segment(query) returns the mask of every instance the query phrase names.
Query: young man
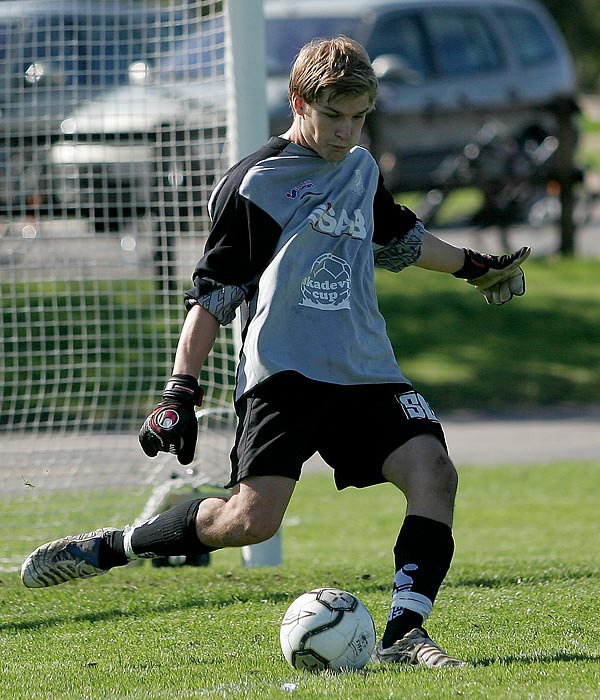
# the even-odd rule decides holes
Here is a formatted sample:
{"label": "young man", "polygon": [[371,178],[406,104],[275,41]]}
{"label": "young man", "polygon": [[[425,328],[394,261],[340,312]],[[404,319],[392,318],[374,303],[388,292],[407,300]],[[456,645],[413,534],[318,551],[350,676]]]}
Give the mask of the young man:
{"label": "young man", "polygon": [[[301,50],[290,74],[289,95],[294,120],[289,130],[234,166],[218,184],[209,203],[212,225],[205,251],[193,274],[194,287],[186,293],[187,314],[163,399],[140,428],[140,444],[149,457],[166,450],[175,454],[183,465],[192,462],[198,430],[194,411],[203,393],[196,382],[220,325],[230,323],[241,304],[245,322],[236,391],[237,433],[232,455],[231,498],[213,498],[181,504],[141,525],[121,530],[106,528],[42,545],[22,564],[22,581],[28,587],[41,587],[101,574],[134,558],[199,553],[264,541],[277,532],[306,459],[318,451],[334,471],[337,488],[362,487],[391,481],[407,498],[407,512],[393,551],[395,570],[389,620],[373,657],[379,661],[444,666],[463,664],[442,651],[422,629],[452,560],[454,545],[451,531],[457,475],[446,449],[443,431],[434,412],[399,369],[377,305],[374,283],[374,264],[397,272],[410,264],[466,279],[482,292],[490,304],[501,304],[526,291],[521,265],[530,249],[497,258],[457,248],[427,233],[412,211],[394,203],[369,152],[357,145],[366,116],[374,107],[378,85],[365,50],[355,42],[342,37],[312,42]],[[326,418],[313,420],[314,406],[328,405]]]}

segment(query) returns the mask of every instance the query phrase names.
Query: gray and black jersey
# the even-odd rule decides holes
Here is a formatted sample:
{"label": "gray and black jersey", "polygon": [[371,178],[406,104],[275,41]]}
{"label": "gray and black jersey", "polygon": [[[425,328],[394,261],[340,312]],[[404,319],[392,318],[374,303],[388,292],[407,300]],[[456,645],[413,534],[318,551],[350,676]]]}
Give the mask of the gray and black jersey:
{"label": "gray and black jersey", "polygon": [[398,367],[377,302],[374,280],[374,264],[397,272],[418,260],[424,229],[413,212],[395,203],[385,188],[377,165],[368,151],[357,145],[338,163],[328,162],[310,150],[277,136],[229,170],[217,185],[208,206],[212,224],[204,254],[193,273],[194,287],[186,293],[186,307],[200,303],[224,325],[233,320],[237,307],[243,304],[243,343],[238,370],[236,399],[275,373],[292,370],[315,380],[345,385],[408,382]]}

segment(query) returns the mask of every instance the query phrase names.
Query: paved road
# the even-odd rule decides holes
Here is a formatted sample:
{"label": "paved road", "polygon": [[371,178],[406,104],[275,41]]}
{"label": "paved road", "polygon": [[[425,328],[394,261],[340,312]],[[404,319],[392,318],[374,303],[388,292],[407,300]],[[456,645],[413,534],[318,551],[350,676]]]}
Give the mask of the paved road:
{"label": "paved road", "polygon": [[[524,245],[532,246],[532,255],[536,257],[542,257],[555,254],[560,250],[560,233],[557,226],[547,226],[539,229],[526,226],[515,226],[509,230],[508,239],[511,249],[515,250]],[[438,236],[454,244],[472,248],[484,252],[499,254],[506,252],[499,231],[494,227],[482,230],[468,228],[436,229],[432,226],[432,231]],[[582,257],[593,258],[600,258],[600,200],[594,207],[594,215],[592,221],[578,228],[575,237],[575,254]]]}
{"label": "paved road", "polygon": [[[8,222],[0,220],[0,267],[8,267],[24,275],[30,275],[32,270],[46,269],[48,259],[61,262],[52,273],[55,278],[78,275],[93,268],[94,277],[98,279],[131,276],[152,268],[152,248],[153,236],[150,219],[140,219],[118,235],[94,235],[88,222],[80,219],[31,221],[23,220]],[[508,243],[514,250],[523,245],[532,245],[534,257],[542,257],[556,253],[560,248],[560,234],[558,225],[548,225],[543,227],[515,226],[508,233]],[[436,235],[458,245],[496,254],[507,252],[497,227],[481,230],[470,228],[436,229],[431,227]],[[593,205],[589,221],[578,228],[575,238],[575,253],[587,257],[600,257],[600,197]],[[199,238],[192,232],[181,239],[176,264],[181,279],[188,279],[190,261],[198,258]]]}
{"label": "paved road", "polygon": [[486,420],[462,420],[450,419],[443,422],[451,454],[456,464],[475,464],[483,466],[502,464],[536,463],[575,459],[579,460],[600,459],[600,410],[588,412],[584,415],[529,417],[520,419]]}

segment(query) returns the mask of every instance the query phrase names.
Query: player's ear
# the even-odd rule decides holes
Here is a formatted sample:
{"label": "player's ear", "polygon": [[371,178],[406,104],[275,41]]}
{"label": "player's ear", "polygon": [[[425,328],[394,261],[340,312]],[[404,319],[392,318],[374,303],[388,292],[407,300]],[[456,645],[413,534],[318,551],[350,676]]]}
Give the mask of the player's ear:
{"label": "player's ear", "polygon": [[291,98],[291,104],[293,115],[304,116],[306,112],[305,108],[306,104],[305,101],[298,93],[294,92]]}

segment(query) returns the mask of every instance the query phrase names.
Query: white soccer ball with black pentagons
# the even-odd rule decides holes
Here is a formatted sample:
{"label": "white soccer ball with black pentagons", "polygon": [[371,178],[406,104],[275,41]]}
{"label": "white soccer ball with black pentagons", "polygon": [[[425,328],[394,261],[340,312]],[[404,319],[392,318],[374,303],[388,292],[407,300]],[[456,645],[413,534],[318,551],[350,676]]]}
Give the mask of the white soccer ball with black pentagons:
{"label": "white soccer ball with black pentagons", "polygon": [[290,605],[285,614],[280,629],[280,643],[285,658],[294,668],[314,671],[347,669],[352,670],[360,669],[368,662],[375,644],[375,629],[373,620],[367,608],[357,597],[346,591],[335,588],[318,588],[300,596]]}

